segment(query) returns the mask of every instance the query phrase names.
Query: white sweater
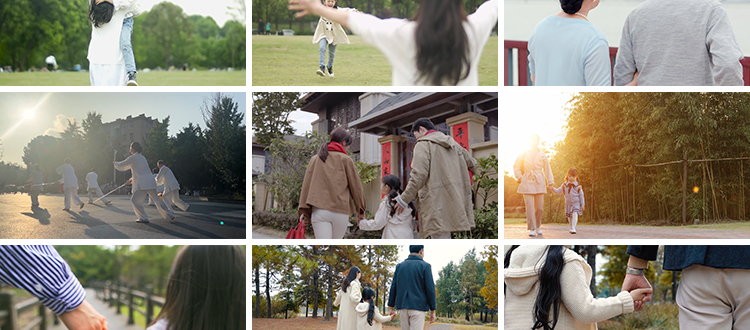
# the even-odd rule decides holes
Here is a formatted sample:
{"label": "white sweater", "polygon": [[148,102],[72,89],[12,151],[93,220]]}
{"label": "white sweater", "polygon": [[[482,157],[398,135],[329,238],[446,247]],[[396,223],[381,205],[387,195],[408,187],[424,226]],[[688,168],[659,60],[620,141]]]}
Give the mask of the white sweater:
{"label": "white sweater", "polygon": [[390,207],[387,200],[388,195],[386,195],[381,202],[374,219],[368,220],[366,219],[359,222],[359,229],[367,231],[373,231],[383,229],[382,238],[385,239],[413,239],[413,231],[412,224],[413,218],[410,207],[405,208],[401,214],[395,213],[392,217],[390,214]]}
{"label": "white sweater", "polygon": [[[349,13],[348,26],[355,34],[362,36],[363,40],[379,49],[387,58],[392,68],[392,85],[396,86],[409,85],[425,85],[424,81],[417,80],[419,76],[416,60],[417,50],[415,36],[417,26],[416,22],[404,19],[380,19],[367,13]],[[467,20],[463,25],[469,40],[469,58],[471,65],[468,76],[456,85],[462,86],[475,86],[479,85],[478,72],[478,66],[482,51],[490,36],[492,30],[497,23],[499,14],[499,0],[489,0],[483,4],[472,14],[468,16]]]}
{"label": "white sweater", "polygon": [[[628,292],[620,292],[616,297],[600,298],[594,298],[589,289],[589,285],[592,274],[591,269],[582,257],[571,250],[566,249],[563,258],[565,263],[561,275],[561,296],[562,302],[556,330],[588,330],[597,329],[596,322],[600,322],[625,313],[631,313],[635,310],[632,298]],[[504,270],[505,282],[507,286],[504,315],[504,330],[530,330],[534,322],[533,313],[533,308],[538,295],[539,285],[539,279],[538,274],[544,265],[546,258],[546,246],[534,245],[528,245],[517,248],[512,254],[509,267]]]}

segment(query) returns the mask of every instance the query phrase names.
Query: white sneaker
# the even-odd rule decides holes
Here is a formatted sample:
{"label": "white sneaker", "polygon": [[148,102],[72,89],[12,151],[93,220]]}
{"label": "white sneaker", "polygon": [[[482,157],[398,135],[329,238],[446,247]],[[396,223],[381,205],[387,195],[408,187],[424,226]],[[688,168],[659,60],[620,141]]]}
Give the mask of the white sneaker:
{"label": "white sneaker", "polygon": [[541,229],[539,227],[536,231],[538,235],[542,235],[543,234]]}
{"label": "white sneaker", "polygon": [[325,72],[325,68],[326,67],[322,66],[315,72],[320,76],[324,77],[326,76]]}
{"label": "white sneaker", "polygon": [[537,235],[535,230],[531,230],[529,233],[530,238],[531,237],[535,237]]}
{"label": "white sneaker", "polygon": [[576,234],[576,230],[574,229],[570,229],[569,232],[571,234]]}

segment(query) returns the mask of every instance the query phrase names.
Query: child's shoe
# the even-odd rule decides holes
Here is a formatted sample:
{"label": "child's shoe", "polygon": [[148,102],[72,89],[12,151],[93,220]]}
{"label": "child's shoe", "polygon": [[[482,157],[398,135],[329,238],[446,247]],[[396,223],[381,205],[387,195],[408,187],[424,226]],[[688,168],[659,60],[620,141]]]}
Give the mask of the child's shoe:
{"label": "child's shoe", "polygon": [[138,86],[138,84],[136,81],[136,72],[129,72],[127,75],[127,86]]}
{"label": "child's shoe", "polygon": [[320,66],[318,70],[315,72],[320,76],[325,77],[326,73],[325,75],[325,66]]}
{"label": "child's shoe", "polygon": [[331,66],[330,68],[329,66],[328,71],[328,73],[329,77],[333,78],[334,77],[334,73]]}

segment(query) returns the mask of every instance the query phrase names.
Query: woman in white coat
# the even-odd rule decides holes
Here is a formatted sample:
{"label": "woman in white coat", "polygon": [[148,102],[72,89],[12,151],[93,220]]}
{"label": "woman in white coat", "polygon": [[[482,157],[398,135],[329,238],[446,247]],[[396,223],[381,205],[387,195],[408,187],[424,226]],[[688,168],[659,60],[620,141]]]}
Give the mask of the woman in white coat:
{"label": "woman in white coat", "polygon": [[414,239],[414,231],[412,225],[415,214],[415,208],[412,203],[401,213],[395,213],[395,203],[394,198],[403,192],[400,180],[396,175],[385,175],[382,180],[381,193],[384,197],[381,202],[374,219],[370,220],[363,219],[358,223],[360,230],[373,231],[383,229],[382,239]]}
{"label": "woman in white coat", "polygon": [[159,212],[164,219],[174,220],[175,217],[173,213],[158,196],[156,192],[156,183],[150,169],[147,161],[143,155],[141,155],[142,148],[138,142],[133,142],[130,146],[130,150],[131,156],[120,162],[115,162],[114,165],[117,170],[122,171],[131,170],[132,178],[128,181],[132,183],[132,194],[131,201],[135,213],[137,217],[136,222],[143,223],[148,223],[148,216],[145,211],[144,206],[147,194],[154,201]]}
{"label": "woman in white coat", "polygon": [[90,81],[92,86],[125,86],[127,82],[127,75],[124,57],[120,45],[120,37],[125,16],[138,16],[142,11],[140,6],[134,0],[120,0],[113,3],[105,2],[96,3],[96,0],[90,0],[88,16],[93,25],[91,39],[88,50]]}
{"label": "woman in white coat", "polygon": [[179,196],[180,185],[170,168],[166,166],[165,162],[163,160],[159,160],[157,164],[159,171],[156,177],[156,183],[159,185],[163,185],[163,192],[162,196],[168,208],[172,211],[171,205],[174,204],[183,211],[187,211],[190,206],[189,204],[181,200]]}
{"label": "woman in white coat", "polygon": [[333,303],[334,306],[339,306],[339,314],[337,322],[337,330],[352,330],[357,328],[357,315],[355,308],[362,300],[361,286],[359,280],[361,276],[361,272],[359,268],[355,266],[352,266],[343,282],[341,289],[337,293],[336,299]]}
{"label": "woman in white coat", "polygon": [[538,147],[541,138],[535,134],[530,137],[530,148],[519,156],[514,165],[514,174],[519,184],[517,192],[524,195],[524,201],[526,209],[527,228],[530,232],[528,236],[533,237],[537,235],[542,235],[541,227],[544,207],[544,195],[547,191],[547,187],[553,187],[554,179],[548,158]]}

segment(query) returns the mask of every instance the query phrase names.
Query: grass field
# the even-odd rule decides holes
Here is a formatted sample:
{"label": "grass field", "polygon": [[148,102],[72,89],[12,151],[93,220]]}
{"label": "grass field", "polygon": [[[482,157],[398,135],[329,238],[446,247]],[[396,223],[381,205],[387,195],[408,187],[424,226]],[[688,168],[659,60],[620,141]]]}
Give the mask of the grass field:
{"label": "grass field", "polygon": [[[385,56],[375,48],[363,42],[359,36],[349,36],[351,44],[337,46],[334,64],[335,78],[321,77],[315,73],[318,67],[318,46],[312,43],[312,36],[297,36],[289,37],[252,35],[252,85],[257,86],[386,86],[391,85],[391,68]],[[498,37],[492,36],[486,45],[479,66],[479,81],[481,86],[498,86]]]}
{"label": "grass field", "polygon": [[[246,86],[246,70],[229,72],[225,71],[209,72],[211,71],[185,71],[163,71],[139,72],[137,75],[137,80],[140,86]],[[4,73],[0,74],[0,85],[9,86],[90,86],[89,72],[21,72],[19,73]]]}

